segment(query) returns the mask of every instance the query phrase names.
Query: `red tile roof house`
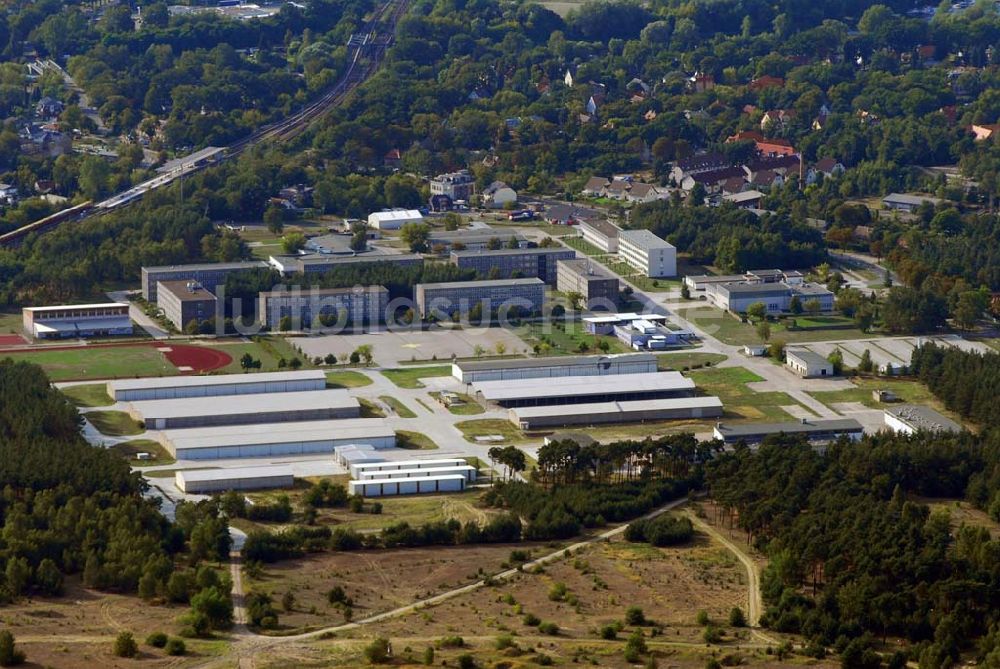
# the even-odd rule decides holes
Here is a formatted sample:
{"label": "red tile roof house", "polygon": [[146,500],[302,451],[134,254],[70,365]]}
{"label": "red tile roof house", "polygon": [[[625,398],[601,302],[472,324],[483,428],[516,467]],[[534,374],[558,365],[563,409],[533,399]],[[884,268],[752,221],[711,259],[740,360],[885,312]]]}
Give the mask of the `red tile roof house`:
{"label": "red tile roof house", "polygon": [[758,91],[772,87],[784,87],[785,82],[783,78],[767,75],[763,75],[763,76],[753,79],[748,86],[749,90],[754,91]]}
{"label": "red tile roof house", "polygon": [[777,156],[790,156],[796,153],[795,149],[791,143],[784,139],[776,138],[756,142],[756,149],[764,156],[772,157]]}

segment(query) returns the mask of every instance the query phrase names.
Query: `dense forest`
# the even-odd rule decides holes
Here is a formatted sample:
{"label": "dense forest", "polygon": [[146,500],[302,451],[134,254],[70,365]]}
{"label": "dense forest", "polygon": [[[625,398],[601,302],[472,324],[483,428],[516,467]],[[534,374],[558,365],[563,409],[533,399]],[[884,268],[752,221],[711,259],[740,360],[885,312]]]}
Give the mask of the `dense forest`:
{"label": "dense forest", "polygon": [[996,486],[1000,457],[1000,442],[995,431],[977,437],[970,434],[881,435],[834,445],[822,453],[795,439],[777,439],[754,451],[742,446],[717,458],[707,466],[706,486],[729,520],[747,531],[751,540],[771,558],[761,580],[767,611],[761,622],[777,631],[801,633],[812,642],[807,652],[820,657],[829,646],[841,653],[845,666],[878,666],[879,660],[872,650],[876,639],[902,638],[909,658],[925,667],[948,667],[964,652],[974,652],[982,660],[998,652],[996,635],[1000,544],[984,527],[950,525],[947,509],[934,510],[913,498],[964,498],[973,487],[983,488],[982,471],[993,472],[990,485]]}
{"label": "dense forest", "polygon": [[981,425],[1000,426],[1000,415],[997,410],[997,402],[1000,395],[1000,353],[976,354],[953,348],[946,348],[930,343],[915,349],[911,359],[911,370],[948,408]]}
{"label": "dense forest", "polygon": [[168,522],[158,511],[158,504],[143,497],[147,485],[138,474],[131,473],[128,463],[112,451],[90,446],[81,435],[79,414],[63,395],[51,387],[42,369],[27,363],[15,363],[8,359],[0,362],[0,517],[0,601],[6,602],[33,592],[60,595],[66,575],[79,575],[86,586],[124,592],[140,592],[151,599],[167,596],[167,586],[182,569],[175,569],[176,560],[195,566],[202,560],[218,560],[228,556],[228,525],[209,509],[179,506],[176,525]]}

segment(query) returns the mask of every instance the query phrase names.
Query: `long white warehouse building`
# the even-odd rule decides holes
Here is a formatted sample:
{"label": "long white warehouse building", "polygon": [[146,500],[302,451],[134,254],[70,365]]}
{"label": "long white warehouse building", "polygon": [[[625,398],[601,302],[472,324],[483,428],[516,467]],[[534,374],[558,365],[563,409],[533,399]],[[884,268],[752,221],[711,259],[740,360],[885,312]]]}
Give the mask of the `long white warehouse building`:
{"label": "long white warehouse building", "polygon": [[367,497],[376,497],[409,494],[451,492],[459,492],[465,490],[466,478],[460,474],[412,478],[398,478],[363,480],[350,480],[348,484],[349,494]]}
{"label": "long white warehouse building", "polygon": [[392,471],[433,468],[437,467],[460,466],[469,464],[464,458],[438,458],[440,459],[405,460],[353,464],[350,469],[351,475],[354,479],[361,478],[362,472]]}
{"label": "long white warehouse building", "polygon": [[175,473],[175,483],[179,491],[190,494],[207,494],[232,490],[245,490],[283,488],[293,487],[294,477],[290,467],[282,466],[261,466],[236,468],[195,470],[180,470]]}
{"label": "long white warehouse building", "polygon": [[360,414],[360,403],[345,390],[339,389],[330,390],[225,396],[217,396],[211,402],[201,398],[137,401],[131,403],[129,413],[137,420],[145,421],[147,429],[167,429],[300,421],[357,418]]}
{"label": "long white warehouse building", "polygon": [[695,389],[695,383],[678,372],[656,372],[595,377],[567,377],[478,382],[472,386],[481,398],[507,408],[525,406],[567,404],[654,399],[692,395]]}
{"label": "long white warehouse building", "polygon": [[701,396],[648,400],[607,402],[566,405],[534,406],[509,409],[509,420],[523,430],[530,430],[575,425],[594,425],[608,423],[625,423],[655,420],[694,419],[718,417],[723,413],[722,401],[716,396]]}
{"label": "long white warehouse building", "polygon": [[328,421],[313,421],[293,423],[243,425],[235,427],[216,427],[170,430],[163,433],[162,440],[166,449],[177,459],[194,460],[263,457],[317,453],[334,453],[337,448],[353,445],[367,445],[377,450],[395,447],[395,431],[382,420],[358,418]]}
{"label": "long white warehouse building", "polygon": [[657,372],[657,361],[655,355],[644,353],[539,358],[527,359],[471,361],[452,363],[452,376],[462,383],[576,376],[596,376],[647,373]]}
{"label": "long white warehouse building", "polygon": [[326,378],[323,370],[308,370],[270,373],[164,377],[116,380],[107,382],[107,390],[110,397],[116,401],[140,401],[200,397],[322,390],[326,388]]}
{"label": "long white warehouse building", "polygon": [[477,477],[477,469],[470,465],[459,465],[461,466],[431,467],[417,469],[361,471],[358,480],[367,480],[397,478],[431,477],[449,474],[459,474],[465,477],[468,483],[474,483]]}

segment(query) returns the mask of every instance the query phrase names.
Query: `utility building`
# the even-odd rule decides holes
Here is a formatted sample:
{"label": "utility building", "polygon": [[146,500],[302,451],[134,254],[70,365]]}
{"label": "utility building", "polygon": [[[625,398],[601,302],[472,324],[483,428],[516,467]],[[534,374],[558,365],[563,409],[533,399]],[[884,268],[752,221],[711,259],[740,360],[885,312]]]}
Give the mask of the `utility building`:
{"label": "utility building", "polygon": [[790,435],[804,435],[809,442],[823,442],[834,441],[844,436],[857,441],[863,434],[863,426],[855,419],[810,419],[797,422],[728,424],[717,423],[713,432],[714,438],[721,440],[728,444],[742,442],[749,444],[758,444],[768,437],[781,434]]}
{"label": "utility building", "polygon": [[98,304],[68,305],[40,307],[27,307],[22,310],[22,323],[24,331],[28,336],[40,339],[52,339],[109,336],[133,335],[133,327],[129,314],[129,305],[125,303],[102,303]]}
{"label": "utility building", "polygon": [[178,330],[183,331],[188,324],[192,322],[199,324],[203,321],[216,319],[217,301],[215,295],[208,291],[199,283],[193,280],[187,281],[159,281],[157,287],[157,305],[163,311],[164,315]]}
{"label": "utility building", "polygon": [[395,209],[385,211],[375,212],[369,215],[368,220],[369,227],[379,230],[397,230],[407,223],[419,223],[423,221],[423,215],[417,210]]}
{"label": "utility building", "polygon": [[802,349],[800,350],[786,350],[786,366],[800,376],[804,378],[827,377],[834,375],[834,371],[833,364],[820,355],[808,350]]}
{"label": "utility building", "polygon": [[272,373],[161,377],[107,381],[107,394],[116,401],[136,401],[269,393],[298,392],[326,389],[326,376],[322,370],[307,370]]}
{"label": "utility building", "polygon": [[508,410],[509,420],[523,431],[576,425],[580,426],[613,423],[634,423],[650,421],[713,418],[721,416],[723,412],[722,402],[716,396],[697,396],[656,399],[651,399],[536,406],[521,406]]}
{"label": "utility building", "polygon": [[940,413],[928,407],[919,405],[906,404],[885,408],[884,413],[885,425],[895,432],[905,434],[913,434],[920,431],[957,433],[962,431],[962,426]]}
{"label": "utility building", "polygon": [[597,377],[564,377],[540,379],[524,379],[505,381],[485,381],[472,384],[475,391],[483,400],[505,408],[532,406],[543,406],[688,397],[694,394],[695,383],[678,372],[656,372],[640,374],[612,375]]}
{"label": "utility building", "polygon": [[235,490],[253,490],[283,488],[291,488],[294,484],[294,478],[291,468],[286,466],[262,466],[256,467],[192,470],[178,470],[175,474],[175,484],[180,491],[187,494],[209,494]]}
{"label": "utility building", "polygon": [[527,379],[649,373],[657,372],[657,361],[655,355],[644,353],[629,354],[574,356],[505,360],[461,361],[452,364],[452,374],[459,382],[466,383]]}

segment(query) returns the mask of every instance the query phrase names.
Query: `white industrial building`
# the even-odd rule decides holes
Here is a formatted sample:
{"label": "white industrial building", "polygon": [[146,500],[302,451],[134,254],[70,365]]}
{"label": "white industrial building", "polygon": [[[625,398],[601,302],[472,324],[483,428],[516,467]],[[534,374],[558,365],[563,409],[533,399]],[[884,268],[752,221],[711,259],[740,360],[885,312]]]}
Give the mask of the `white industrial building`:
{"label": "white industrial building", "polygon": [[794,422],[729,424],[717,423],[713,431],[713,437],[726,443],[738,443],[757,444],[770,436],[782,434],[804,436],[809,442],[825,442],[834,441],[842,437],[847,437],[855,441],[860,440],[865,429],[856,419],[840,419],[811,419]]}
{"label": "white industrial building", "polygon": [[254,490],[292,487],[295,481],[291,467],[284,466],[260,466],[217,469],[189,470],[178,470],[175,474],[175,485],[181,492],[189,494],[208,494],[236,490]]}
{"label": "white industrial building", "polygon": [[364,497],[377,497],[410,494],[420,494],[450,492],[460,492],[465,489],[466,479],[462,474],[452,474],[427,477],[359,480],[350,480],[348,484],[348,490],[350,494]]}
{"label": "white industrial building", "polygon": [[648,230],[624,230],[619,233],[618,240],[618,255],[624,260],[650,278],[672,277],[677,275],[676,248]]}
{"label": "white industrial building", "polygon": [[360,404],[343,389],[313,391],[219,396],[208,402],[199,397],[175,399],[136,401],[131,403],[129,413],[134,419],[144,421],[147,429],[170,429],[265,423],[281,423],[295,421],[309,421],[345,418],[357,418],[360,414]]}
{"label": "white industrial building", "polygon": [[834,375],[834,368],[832,363],[820,355],[811,351],[802,349],[803,350],[786,350],[786,366],[800,376],[804,378],[826,377]]}
{"label": "white industrial building", "polygon": [[593,220],[581,220],[579,227],[582,239],[606,253],[617,253],[618,249],[618,240],[621,229],[611,222],[606,220],[595,219]]}
{"label": "white industrial building", "polygon": [[163,377],[107,381],[107,392],[114,401],[137,401],[235,395],[324,390],[326,386],[326,376],[322,370],[307,370],[269,373]]}
{"label": "white industrial building", "polygon": [[478,382],[473,385],[476,394],[484,400],[508,408],[549,405],[564,405],[621,401],[658,399],[694,395],[695,382],[674,371],[593,377],[567,377]]}
{"label": "white industrial building", "polygon": [[962,426],[933,409],[919,405],[905,404],[886,408],[884,412],[884,421],[886,426],[895,432],[905,434],[913,434],[920,431],[957,433],[962,431]]}
{"label": "white industrial building", "polygon": [[385,458],[376,453],[377,448],[369,444],[362,444],[353,443],[340,446],[335,446],[333,451],[335,460],[344,467],[348,469],[355,464],[378,462],[384,462]]}
{"label": "white industrial building", "polygon": [[67,305],[38,307],[26,307],[22,309],[22,322],[25,333],[34,338],[49,339],[133,335],[133,327],[129,315],[129,305],[125,303],[103,303],[99,304]]}
{"label": "white industrial building", "polygon": [[599,424],[688,419],[714,418],[723,415],[722,401],[716,396],[698,396],[660,399],[604,402],[580,404],[517,407],[509,410],[509,421],[523,430],[531,430],[576,425],[595,425]]}
{"label": "white industrial building", "polygon": [[636,354],[601,355],[505,360],[465,361],[452,363],[452,376],[461,383],[474,383],[486,381],[498,381],[522,379],[648,373],[657,371],[657,360],[653,354],[640,353]]}
{"label": "white industrial building", "polygon": [[461,465],[446,467],[431,467],[418,469],[385,470],[365,471],[359,472],[358,481],[394,478],[413,478],[418,477],[423,478],[451,474],[459,474],[466,478],[467,483],[474,483],[477,477],[477,468],[470,465]]}
{"label": "white industrial building", "polygon": [[[296,423],[264,424],[168,430],[160,437],[164,446],[176,459],[196,460],[283,456],[319,453],[336,453],[341,460],[341,449],[352,447],[356,453],[368,446],[364,453],[396,447],[395,431],[381,419],[368,419],[358,418],[329,421],[311,421]],[[368,459],[383,460],[379,455],[368,455]]]}
{"label": "white industrial building", "polygon": [[366,463],[361,463],[351,466],[350,471],[352,478],[361,478],[362,473],[427,469],[431,468],[464,466],[468,464],[465,458],[438,458],[436,459],[410,460],[389,461]]}
{"label": "white industrial building", "polygon": [[423,221],[423,215],[417,210],[393,209],[384,211],[374,212],[369,215],[368,220],[369,227],[380,230],[395,230],[400,229],[405,223],[418,223]]}

